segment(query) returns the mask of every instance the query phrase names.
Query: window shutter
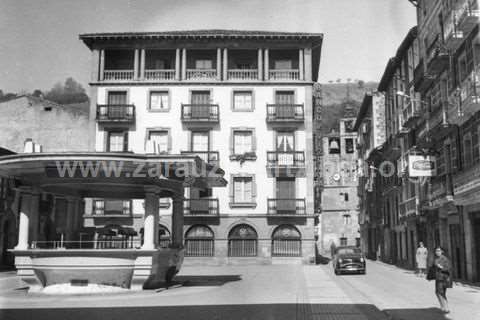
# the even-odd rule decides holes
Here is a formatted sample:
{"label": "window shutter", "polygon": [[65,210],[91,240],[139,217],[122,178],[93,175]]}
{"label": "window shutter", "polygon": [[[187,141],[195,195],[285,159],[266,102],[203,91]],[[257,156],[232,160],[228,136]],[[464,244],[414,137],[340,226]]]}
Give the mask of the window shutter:
{"label": "window shutter", "polygon": [[234,175],[230,175],[229,188],[230,194],[229,193],[230,198],[230,202],[233,203],[234,201]]}
{"label": "window shutter", "polygon": [[256,153],[257,143],[257,138],[255,133],[255,129],[252,129],[252,150],[255,154]]}
{"label": "window shutter", "polygon": [[106,133],[106,151],[109,152],[110,152],[110,132],[108,131],[104,132]]}
{"label": "window shutter", "polygon": [[128,131],[126,131],[124,132],[123,145],[123,151],[126,152],[128,151]]}
{"label": "window shutter", "polygon": [[255,177],[255,176],[254,174],[251,179],[252,183],[252,202],[256,202],[257,190],[256,182]]}
{"label": "window shutter", "polygon": [[168,137],[168,153],[171,153],[172,149],[172,136],[170,130],[167,131]]}
{"label": "window shutter", "polygon": [[244,180],[243,178],[244,189],[243,200],[246,202],[252,202],[253,200],[253,179],[249,178],[245,178]]}
{"label": "window shutter", "polygon": [[235,131],[232,129],[230,132],[230,154],[233,155],[234,155],[234,135]]}

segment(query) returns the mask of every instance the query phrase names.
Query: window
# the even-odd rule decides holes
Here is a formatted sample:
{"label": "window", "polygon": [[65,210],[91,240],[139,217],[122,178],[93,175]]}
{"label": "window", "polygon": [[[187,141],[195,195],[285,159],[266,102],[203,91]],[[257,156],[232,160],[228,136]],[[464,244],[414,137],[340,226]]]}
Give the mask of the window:
{"label": "window", "polygon": [[253,198],[252,193],[253,184],[252,177],[237,177],[233,179],[234,195],[234,203],[249,203],[253,202]]}
{"label": "window", "polygon": [[108,135],[107,140],[107,152],[124,152],[128,151],[128,131],[109,131],[107,135]]}
{"label": "window", "polygon": [[231,230],[228,236],[228,256],[233,257],[252,257],[257,256],[257,241],[258,237],[256,232],[250,225],[242,224],[238,225]]}
{"label": "window", "polygon": [[242,131],[238,130],[239,131],[234,131],[233,138],[233,154],[236,155],[240,155],[254,152],[253,147],[253,132],[249,130]]}
{"label": "window", "polygon": [[94,214],[99,215],[123,215],[123,214],[127,215],[131,214],[131,202],[128,200],[124,200],[107,199],[103,200],[94,200]]}
{"label": "window", "polygon": [[154,145],[154,150],[156,154],[163,153],[168,153],[170,148],[169,143],[169,132],[166,130],[160,130],[158,131],[149,131],[148,134],[148,141]]}
{"label": "window", "polygon": [[285,70],[292,69],[292,60],[275,60],[274,65],[274,69],[281,70]]}
{"label": "window", "polygon": [[277,141],[276,150],[279,152],[290,152],[295,151],[295,147],[294,132],[288,131],[283,132],[279,131],[278,133],[277,131]]}
{"label": "window", "polygon": [[273,232],[272,237],[272,256],[280,256],[284,257],[295,256],[301,256],[301,238],[300,233],[294,226],[288,225],[281,225]]}
{"label": "window", "polygon": [[198,151],[205,152],[209,150],[209,132],[207,131],[192,131],[191,136],[191,151]]}
{"label": "window", "polygon": [[111,91],[109,92],[108,93],[108,102],[107,100],[108,105],[123,105],[127,104],[127,92],[125,91]]}
{"label": "window", "polygon": [[165,111],[169,109],[169,95],[168,91],[153,91],[151,92],[150,93],[150,99],[149,103],[150,107],[150,110],[155,111]]}
{"label": "window", "polygon": [[213,67],[212,60],[200,59],[199,59],[195,61],[195,69],[213,69]]}
{"label": "window", "polygon": [[339,154],[340,152],[340,139],[338,138],[329,138],[329,154]]}
{"label": "window", "polygon": [[348,225],[351,224],[351,216],[349,214],[345,214],[344,216],[343,214],[344,225]]}
{"label": "window", "polygon": [[[341,237],[340,240],[340,245],[342,246],[346,246],[347,244],[347,238],[345,237]],[[343,254],[339,251],[338,252],[339,254]]]}
{"label": "window", "polygon": [[194,225],[186,232],[185,239],[185,256],[194,256],[201,257],[214,256],[214,235],[212,231],[209,227],[201,225]]}
{"label": "window", "polygon": [[353,139],[349,138],[348,137],[345,141],[345,149],[346,153],[352,154],[353,152],[354,154],[354,146]]}
{"label": "window", "polygon": [[472,164],[472,143],[470,134],[466,134],[463,139],[464,147],[464,166],[465,168],[469,168]]}
{"label": "window", "polygon": [[253,109],[253,96],[252,91],[235,91],[233,94],[233,109],[236,111],[242,110],[245,111],[249,110],[248,111]]}

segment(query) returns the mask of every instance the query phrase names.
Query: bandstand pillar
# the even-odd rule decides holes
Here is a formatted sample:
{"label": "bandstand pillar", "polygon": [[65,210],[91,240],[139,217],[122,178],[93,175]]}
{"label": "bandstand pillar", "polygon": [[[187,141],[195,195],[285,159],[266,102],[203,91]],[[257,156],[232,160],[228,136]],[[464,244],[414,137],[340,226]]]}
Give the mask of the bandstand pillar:
{"label": "bandstand pillar", "polygon": [[179,196],[175,196],[172,200],[173,200],[172,211],[172,243],[174,247],[178,248],[183,246],[183,238],[184,216],[184,201],[183,197]]}
{"label": "bandstand pillar", "polygon": [[159,197],[158,193],[152,192],[147,192],[145,198],[145,206],[144,229],[144,241],[142,249],[147,250],[153,250],[157,248],[158,244],[158,234],[159,212]]}

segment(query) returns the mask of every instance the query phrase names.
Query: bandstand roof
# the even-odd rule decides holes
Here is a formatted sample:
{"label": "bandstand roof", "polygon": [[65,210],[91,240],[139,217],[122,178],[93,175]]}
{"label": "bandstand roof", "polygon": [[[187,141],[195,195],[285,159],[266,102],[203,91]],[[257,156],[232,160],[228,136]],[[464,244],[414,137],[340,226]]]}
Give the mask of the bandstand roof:
{"label": "bandstand roof", "polygon": [[0,176],[14,178],[19,181],[20,186],[37,188],[42,191],[59,195],[80,197],[125,198],[144,198],[146,192],[156,192],[164,196],[168,196],[174,193],[183,193],[183,186],[189,186],[201,188],[226,186],[223,170],[211,166],[202,161],[199,157],[183,155],[151,155],[128,153],[111,153],[81,152],[79,153],[37,153],[9,155],[0,157]]}

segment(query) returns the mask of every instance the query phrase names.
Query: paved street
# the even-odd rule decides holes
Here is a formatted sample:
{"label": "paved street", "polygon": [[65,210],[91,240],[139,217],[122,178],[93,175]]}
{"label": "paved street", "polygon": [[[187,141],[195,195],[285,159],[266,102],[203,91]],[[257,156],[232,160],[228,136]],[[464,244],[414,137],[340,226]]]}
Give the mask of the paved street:
{"label": "paved street", "polygon": [[371,319],[380,320],[395,319],[410,320],[475,319],[480,301],[480,290],[458,285],[448,292],[452,313],[446,317],[440,313],[433,292],[434,283],[418,278],[410,272],[376,262],[369,262],[367,275],[347,275],[338,277],[333,274],[330,265],[312,266],[288,265],[252,266],[198,267],[184,267],[178,279],[184,286],[158,292],[152,291],[111,295],[63,296],[26,295],[24,290],[5,292],[0,290],[0,319],[90,319],[216,319],[263,319],[360,320]]}

